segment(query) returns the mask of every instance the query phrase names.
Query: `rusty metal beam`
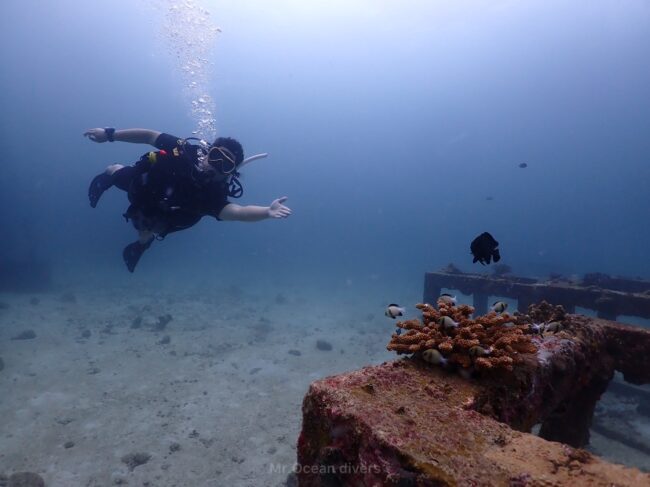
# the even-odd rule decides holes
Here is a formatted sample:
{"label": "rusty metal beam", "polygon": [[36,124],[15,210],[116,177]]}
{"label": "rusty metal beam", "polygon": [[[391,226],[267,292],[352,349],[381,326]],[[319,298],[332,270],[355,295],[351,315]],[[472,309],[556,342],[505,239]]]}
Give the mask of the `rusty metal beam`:
{"label": "rusty metal beam", "polygon": [[[423,302],[435,303],[442,288],[459,290],[462,294],[479,296],[478,302],[479,306],[487,295],[505,297],[518,300],[520,311],[524,312],[530,303],[546,301],[555,305],[562,305],[570,313],[575,312],[576,306],[591,309],[597,312],[599,318],[615,320],[617,316],[626,315],[650,318],[650,283],[645,283],[648,289],[644,290],[643,281],[630,280],[630,291],[619,290],[626,289],[623,279],[603,280],[593,282],[610,282],[618,288],[617,290],[603,288],[596,285],[585,285],[567,282],[542,282],[532,279],[504,276],[492,276],[441,271],[425,273]],[[483,309],[477,309],[477,314],[482,314]]]}

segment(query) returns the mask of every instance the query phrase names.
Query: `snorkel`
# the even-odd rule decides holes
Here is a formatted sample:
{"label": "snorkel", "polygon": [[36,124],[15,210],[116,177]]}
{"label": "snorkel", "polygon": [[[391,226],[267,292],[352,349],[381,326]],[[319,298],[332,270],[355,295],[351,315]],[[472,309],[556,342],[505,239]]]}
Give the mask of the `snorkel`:
{"label": "snorkel", "polygon": [[259,159],[266,158],[268,155],[268,153],[261,153],[254,155],[244,159],[239,165],[239,169],[243,167],[245,165],[249,163]]}

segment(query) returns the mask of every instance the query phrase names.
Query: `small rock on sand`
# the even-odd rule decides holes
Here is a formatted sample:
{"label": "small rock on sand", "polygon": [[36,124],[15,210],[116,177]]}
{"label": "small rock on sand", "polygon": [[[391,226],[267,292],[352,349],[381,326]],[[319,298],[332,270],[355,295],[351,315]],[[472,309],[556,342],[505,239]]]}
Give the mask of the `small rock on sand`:
{"label": "small rock on sand", "polygon": [[172,321],[173,319],[172,315],[170,314],[166,314],[158,317],[158,321],[154,328],[156,330],[161,331],[165,329],[168,323]]}
{"label": "small rock on sand", "polygon": [[121,458],[121,461],[126,464],[132,472],[136,467],[147,463],[151,459],[151,455],[147,453],[139,452],[135,452],[137,453],[132,453],[125,455]]}
{"label": "small rock on sand", "polygon": [[331,351],[333,347],[330,343],[324,340],[318,340],[316,344],[317,349],[324,351]]}
{"label": "small rock on sand", "polygon": [[12,337],[11,340],[25,340],[32,339],[36,338],[36,333],[32,330],[26,330]]}
{"label": "small rock on sand", "polygon": [[44,480],[37,474],[30,472],[18,472],[20,473],[15,473],[9,477],[7,487],[45,487]]}

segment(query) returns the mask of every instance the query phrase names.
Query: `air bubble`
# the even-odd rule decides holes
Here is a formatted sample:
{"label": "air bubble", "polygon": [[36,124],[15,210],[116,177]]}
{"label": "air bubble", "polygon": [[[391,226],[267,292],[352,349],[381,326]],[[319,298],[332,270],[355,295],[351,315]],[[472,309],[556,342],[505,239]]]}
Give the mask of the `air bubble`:
{"label": "air bubble", "polygon": [[156,2],[158,8],[162,7],[166,13],[162,28],[162,35],[168,45],[170,52],[175,53],[178,64],[177,68],[183,78],[185,89],[185,96],[196,128],[192,133],[204,139],[213,140],[216,136],[216,121],[214,116],[216,108],[213,98],[209,95],[209,90],[212,85],[210,69],[213,65],[209,60],[214,57],[214,50],[216,38],[221,29],[213,23],[209,12],[205,9],[198,6],[196,0],[188,0],[178,3],[169,0]]}

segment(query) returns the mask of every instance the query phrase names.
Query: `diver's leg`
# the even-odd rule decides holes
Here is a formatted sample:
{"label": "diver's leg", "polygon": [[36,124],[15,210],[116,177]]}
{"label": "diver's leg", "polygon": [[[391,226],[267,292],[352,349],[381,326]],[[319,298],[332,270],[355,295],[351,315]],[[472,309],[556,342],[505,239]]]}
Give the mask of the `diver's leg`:
{"label": "diver's leg", "polygon": [[126,246],[123,251],[123,259],[129,271],[133,272],[138,262],[142,255],[150,246],[154,239],[154,235],[151,231],[145,230],[141,230],[139,233],[139,239],[136,241]]}
{"label": "diver's leg", "polygon": [[89,186],[88,193],[91,208],[95,208],[100,198],[105,191],[115,184],[116,176],[125,166],[118,164],[114,164],[107,167],[105,171],[94,178]]}
{"label": "diver's leg", "polygon": [[137,167],[138,166],[123,166],[115,171],[113,177],[113,185],[119,189],[123,190],[128,192],[132,182],[137,176],[141,173]]}
{"label": "diver's leg", "polygon": [[153,232],[148,230],[142,230],[140,231],[139,232],[139,237],[138,241],[143,245],[148,243],[150,244],[154,237],[155,236]]}

